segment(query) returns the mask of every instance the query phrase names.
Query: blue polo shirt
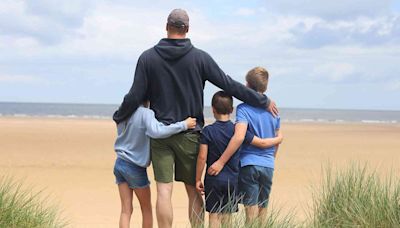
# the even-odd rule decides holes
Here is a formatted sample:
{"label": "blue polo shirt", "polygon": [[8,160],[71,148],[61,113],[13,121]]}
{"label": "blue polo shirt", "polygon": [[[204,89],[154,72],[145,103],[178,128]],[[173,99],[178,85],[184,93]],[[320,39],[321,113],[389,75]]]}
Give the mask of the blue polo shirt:
{"label": "blue polo shirt", "polygon": [[[276,132],[280,127],[280,117],[275,118],[273,115],[266,110],[261,108],[254,107],[244,103],[237,106],[236,121],[238,123],[247,123],[248,125],[247,131],[256,136],[260,138],[272,138],[276,136]],[[271,168],[274,168],[274,159],[275,147],[263,149],[248,144],[246,145],[244,144],[240,149],[240,157],[241,167],[249,165],[254,165]]]}
{"label": "blue polo shirt", "polygon": [[[220,158],[230,141],[234,133],[235,125],[230,121],[217,121],[212,124],[205,127],[202,131],[202,135],[200,139],[200,144],[208,144],[207,165],[207,169],[216,161]],[[216,180],[227,181],[236,183],[238,181],[240,156],[237,150],[232,156],[221,171],[217,176],[211,176],[207,174],[205,178],[209,180]],[[250,132],[246,134],[243,144],[247,144],[251,142],[254,136]]]}

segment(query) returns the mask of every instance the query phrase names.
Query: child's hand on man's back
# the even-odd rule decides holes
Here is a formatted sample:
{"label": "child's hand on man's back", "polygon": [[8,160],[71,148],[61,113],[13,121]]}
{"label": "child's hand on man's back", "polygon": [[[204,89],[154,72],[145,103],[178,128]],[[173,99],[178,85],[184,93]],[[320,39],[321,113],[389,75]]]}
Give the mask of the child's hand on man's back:
{"label": "child's hand on man's back", "polygon": [[188,129],[194,129],[196,126],[196,118],[188,117],[185,121]]}

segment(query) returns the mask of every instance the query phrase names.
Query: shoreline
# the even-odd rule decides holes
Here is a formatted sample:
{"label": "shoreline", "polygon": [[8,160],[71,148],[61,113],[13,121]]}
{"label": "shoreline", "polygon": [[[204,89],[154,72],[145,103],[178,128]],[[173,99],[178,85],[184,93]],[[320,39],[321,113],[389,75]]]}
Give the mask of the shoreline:
{"label": "shoreline", "polygon": [[[23,119],[30,120],[57,120],[66,121],[70,120],[85,121],[102,121],[106,122],[109,121],[113,121],[112,117],[108,117],[78,116],[60,116],[56,115],[40,116],[18,115],[0,115],[0,119],[7,120],[25,120]],[[302,124],[306,125],[310,124],[311,125],[315,124],[328,125],[382,125],[387,126],[391,125],[400,127],[400,123],[396,121],[376,121],[372,120],[368,121],[369,120],[361,121],[336,121],[314,120],[287,120],[281,119],[281,123],[288,124]],[[214,122],[214,118],[205,118],[206,125],[210,123]],[[234,122],[234,119],[231,120]]]}

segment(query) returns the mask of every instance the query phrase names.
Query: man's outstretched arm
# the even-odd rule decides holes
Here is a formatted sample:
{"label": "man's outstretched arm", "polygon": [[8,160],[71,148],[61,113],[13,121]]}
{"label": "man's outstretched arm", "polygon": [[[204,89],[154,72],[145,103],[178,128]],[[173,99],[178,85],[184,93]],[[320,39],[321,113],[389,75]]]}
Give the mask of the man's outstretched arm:
{"label": "man's outstretched arm", "polygon": [[205,79],[209,81],[229,94],[242,101],[252,106],[266,108],[275,116],[279,115],[278,114],[278,110],[275,103],[266,97],[268,96],[262,95],[238,82],[234,80],[229,76],[224,73],[219,67],[215,61],[207,54],[205,54],[204,59],[204,71]]}
{"label": "man's outstretched arm", "polygon": [[139,57],[136,68],[135,72],[134,81],[132,86],[129,91],[125,96],[122,103],[117,111],[113,114],[113,119],[117,124],[130,117],[136,110],[144,101],[147,92],[148,84],[146,71],[145,66],[143,60]]}

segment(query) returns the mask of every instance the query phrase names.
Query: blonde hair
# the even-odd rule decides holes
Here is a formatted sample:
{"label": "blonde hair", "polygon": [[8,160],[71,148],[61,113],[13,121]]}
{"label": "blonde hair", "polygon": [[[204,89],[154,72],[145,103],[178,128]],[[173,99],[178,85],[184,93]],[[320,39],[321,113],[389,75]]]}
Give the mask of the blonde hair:
{"label": "blonde hair", "polygon": [[255,67],[248,72],[246,76],[246,80],[250,88],[258,92],[264,93],[266,91],[268,82],[269,74],[268,72],[265,68],[261,67]]}

